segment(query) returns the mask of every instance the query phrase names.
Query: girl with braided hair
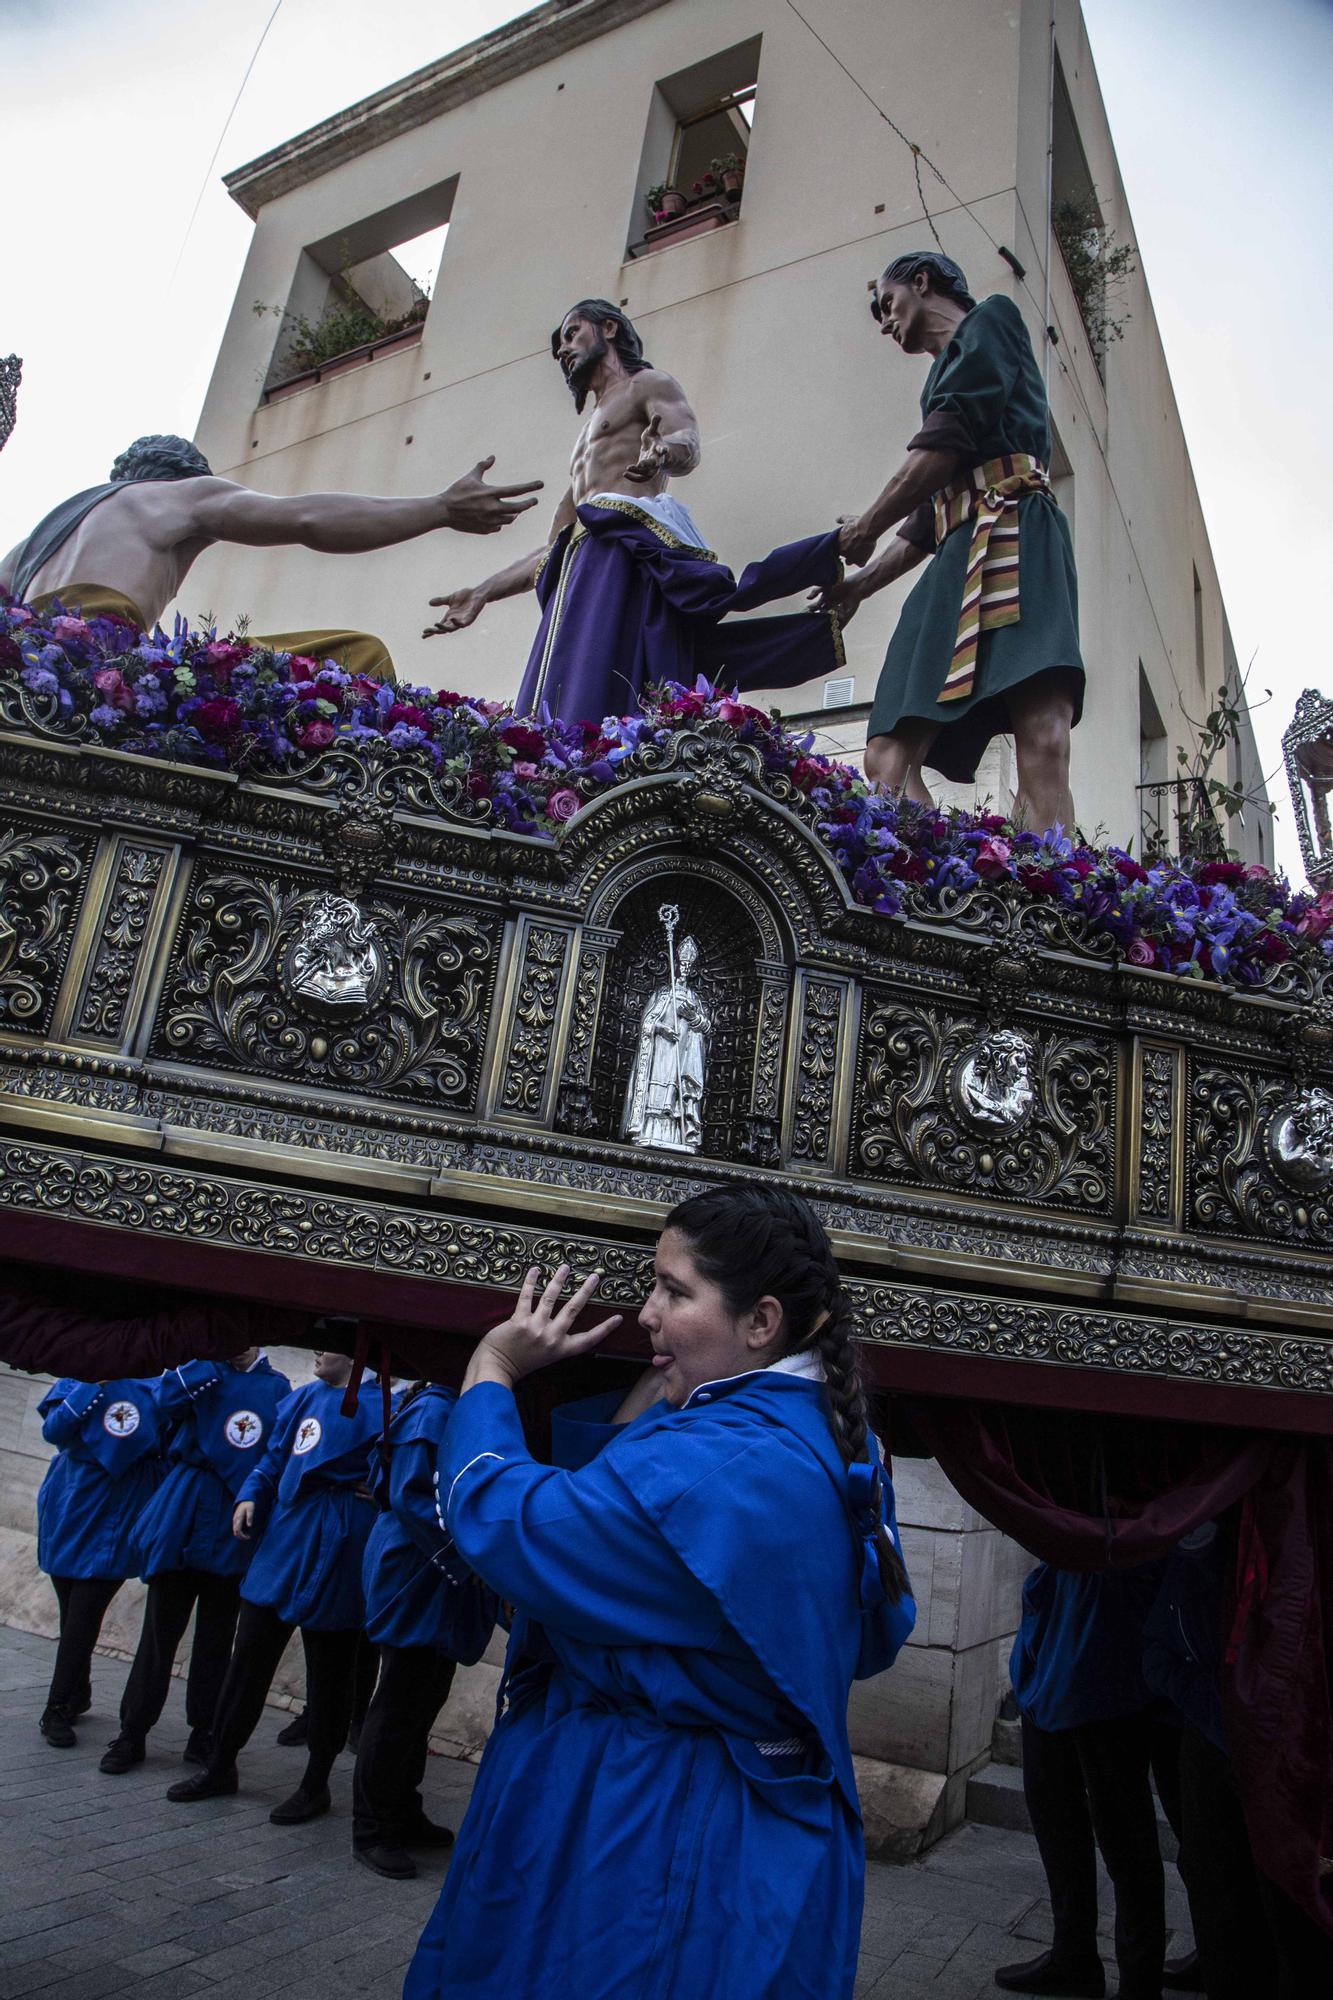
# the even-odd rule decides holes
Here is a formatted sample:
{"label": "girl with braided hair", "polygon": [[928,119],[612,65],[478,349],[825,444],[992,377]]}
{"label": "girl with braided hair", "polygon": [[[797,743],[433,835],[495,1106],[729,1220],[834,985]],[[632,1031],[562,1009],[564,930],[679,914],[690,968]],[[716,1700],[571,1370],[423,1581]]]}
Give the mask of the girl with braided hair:
{"label": "girl with braided hair", "polygon": [[540,1293],[530,1270],[515,1309],[475,1350],[438,1456],[438,1507],[461,1556],[515,1611],[499,1709],[443,1894],[408,1973],[404,2000],[700,2000],[850,2000],[856,1975],[865,1853],[845,1714],[851,1683],[890,1666],[916,1615],[897,1543],[891,1486],[868,1428],[841,1283],[825,1232],[805,1202],[772,1187],[750,1186],[704,1193],[673,1210],[656,1248],[653,1289],[638,1318],[653,1347],[652,1366],[625,1398],[616,1391],[555,1412],[552,1467],[529,1455],[512,1392],[525,1374],[594,1347],[619,1320],[577,1330],[601,1274],[588,1276],[562,1305],[567,1266]]}

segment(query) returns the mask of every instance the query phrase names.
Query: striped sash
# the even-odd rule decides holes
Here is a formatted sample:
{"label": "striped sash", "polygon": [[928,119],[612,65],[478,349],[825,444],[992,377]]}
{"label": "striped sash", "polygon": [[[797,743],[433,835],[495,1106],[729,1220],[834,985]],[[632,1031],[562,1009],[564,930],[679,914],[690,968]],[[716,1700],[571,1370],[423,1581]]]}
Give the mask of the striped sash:
{"label": "striped sash", "polygon": [[934,496],[936,544],[969,519],[973,527],[957,634],[949,670],[938,699],[941,703],[964,699],[973,693],[980,633],[1019,621],[1019,499],[1025,492],[1050,491],[1048,471],[1032,455],[1016,454],[990,460],[976,466]]}

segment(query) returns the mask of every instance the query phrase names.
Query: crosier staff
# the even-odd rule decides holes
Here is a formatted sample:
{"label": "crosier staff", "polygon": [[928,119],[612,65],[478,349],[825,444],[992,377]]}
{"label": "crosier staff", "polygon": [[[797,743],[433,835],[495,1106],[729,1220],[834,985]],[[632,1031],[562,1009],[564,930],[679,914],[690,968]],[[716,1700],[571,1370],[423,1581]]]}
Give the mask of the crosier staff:
{"label": "crosier staff", "polygon": [[664,903],[658,914],[667,934],[668,966],[674,1041],[674,1059],[677,1087],[677,1117],[680,1128],[680,1143],[683,1149],[688,1145],[685,1113],[680,1044],[680,1027],[676,988],[676,976],[674,952],[674,934],[680,920],[679,906]]}

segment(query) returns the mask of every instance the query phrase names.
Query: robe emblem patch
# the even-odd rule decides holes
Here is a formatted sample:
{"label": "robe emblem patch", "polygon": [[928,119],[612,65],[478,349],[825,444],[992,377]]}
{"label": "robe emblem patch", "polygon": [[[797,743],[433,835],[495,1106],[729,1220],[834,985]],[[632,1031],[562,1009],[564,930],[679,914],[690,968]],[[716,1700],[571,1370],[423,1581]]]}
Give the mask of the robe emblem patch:
{"label": "robe emblem patch", "polygon": [[139,1409],[134,1403],[126,1400],[117,1400],[108,1406],[103,1418],[103,1427],[111,1435],[117,1437],[128,1437],[138,1428],[141,1420]]}
{"label": "robe emblem patch", "polygon": [[230,1415],[225,1424],[225,1436],[228,1442],[236,1448],[249,1449],[256,1445],[263,1433],[263,1424],[257,1414],[248,1410],[237,1410]]}
{"label": "robe emblem patch", "polygon": [[322,1437],[322,1427],[318,1419],[311,1417],[302,1421],[298,1428],[292,1449],[294,1455],[304,1455],[316,1447]]}

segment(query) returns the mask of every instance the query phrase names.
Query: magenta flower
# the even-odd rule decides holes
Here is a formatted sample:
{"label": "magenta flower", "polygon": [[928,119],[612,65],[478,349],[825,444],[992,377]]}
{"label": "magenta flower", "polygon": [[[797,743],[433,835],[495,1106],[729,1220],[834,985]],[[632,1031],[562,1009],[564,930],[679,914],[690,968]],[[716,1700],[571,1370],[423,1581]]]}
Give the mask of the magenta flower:
{"label": "magenta flower", "polygon": [[1010,875],[1012,850],[1008,841],[997,835],[990,835],[978,848],[973,865],[979,875],[988,880],[999,879]]}

